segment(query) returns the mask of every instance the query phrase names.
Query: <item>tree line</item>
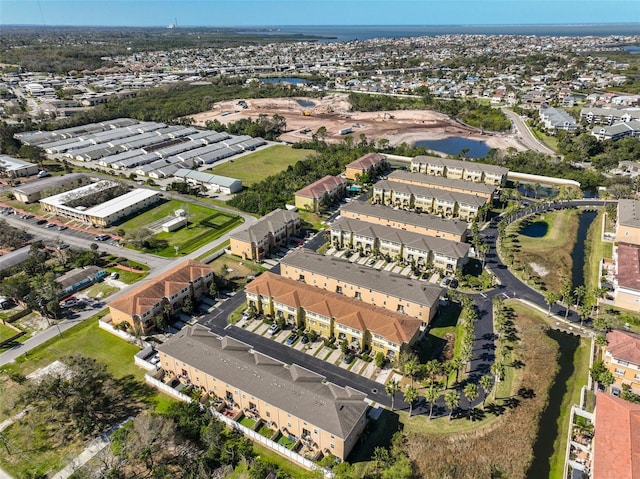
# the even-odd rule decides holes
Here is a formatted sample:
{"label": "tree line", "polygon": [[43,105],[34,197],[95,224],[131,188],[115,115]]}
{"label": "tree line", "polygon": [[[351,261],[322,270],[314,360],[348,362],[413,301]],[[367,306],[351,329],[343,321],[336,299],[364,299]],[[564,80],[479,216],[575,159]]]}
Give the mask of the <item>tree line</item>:
{"label": "tree line", "polygon": [[206,128],[219,132],[226,132],[235,135],[248,135],[252,137],[260,137],[270,141],[277,141],[278,137],[286,130],[286,120],[282,115],[275,114],[270,118],[265,114],[260,114],[255,121],[250,118],[243,119],[223,125],[218,119],[212,120],[208,120],[204,123]]}

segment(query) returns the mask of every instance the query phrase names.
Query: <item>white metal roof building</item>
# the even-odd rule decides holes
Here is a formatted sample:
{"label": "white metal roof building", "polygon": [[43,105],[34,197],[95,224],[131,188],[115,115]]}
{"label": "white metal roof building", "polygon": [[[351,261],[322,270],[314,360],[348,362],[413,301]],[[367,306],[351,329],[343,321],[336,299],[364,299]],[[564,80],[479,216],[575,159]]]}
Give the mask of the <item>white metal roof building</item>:
{"label": "white metal roof building", "polygon": [[62,216],[79,220],[97,227],[106,227],[135,213],[157,202],[162,197],[159,192],[147,189],[136,189],[100,204],[87,208],[80,206],[73,207],[65,205],[70,201],[115,187],[117,183],[106,180],[39,200],[44,210]]}
{"label": "white metal roof building", "polygon": [[241,191],[243,187],[241,180],[187,169],[181,169],[174,173],[175,177],[191,183],[203,185],[209,189],[227,194],[235,193]]}
{"label": "white metal roof building", "polygon": [[38,172],[38,165],[6,155],[0,155],[0,171],[6,176],[15,178],[20,177],[25,177],[39,173]]}

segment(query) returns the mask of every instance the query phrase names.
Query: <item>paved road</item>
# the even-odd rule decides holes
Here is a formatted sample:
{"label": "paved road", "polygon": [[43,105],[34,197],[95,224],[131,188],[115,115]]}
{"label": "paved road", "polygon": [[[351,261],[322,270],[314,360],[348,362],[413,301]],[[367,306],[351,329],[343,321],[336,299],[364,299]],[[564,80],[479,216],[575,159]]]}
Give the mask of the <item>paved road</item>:
{"label": "paved road", "polygon": [[509,119],[513,122],[517,135],[518,140],[527,148],[531,150],[536,151],[553,156],[557,156],[557,153],[543,144],[534,136],[529,128],[519,115],[504,106],[502,110]]}

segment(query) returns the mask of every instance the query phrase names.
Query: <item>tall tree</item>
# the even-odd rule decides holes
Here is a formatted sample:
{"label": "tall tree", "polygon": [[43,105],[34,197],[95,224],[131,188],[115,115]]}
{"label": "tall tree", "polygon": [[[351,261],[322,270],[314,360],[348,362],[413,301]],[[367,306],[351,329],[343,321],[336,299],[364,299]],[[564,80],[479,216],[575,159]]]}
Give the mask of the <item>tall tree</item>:
{"label": "tall tree", "polygon": [[430,407],[429,410],[429,420],[431,420],[432,416],[433,407],[440,397],[442,393],[442,391],[434,387],[430,387],[425,390],[425,398],[427,402],[429,402]]}
{"label": "tall tree", "polygon": [[478,389],[477,384],[473,383],[468,383],[464,388],[463,392],[465,396],[469,402],[469,418],[471,418],[472,411],[474,408],[471,403],[478,397],[479,393]]}
{"label": "tall tree", "polygon": [[487,396],[488,396],[493,386],[493,379],[490,375],[485,375],[480,378],[480,385],[482,386],[483,390],[483,400],[482,405],[483,411],[485,406]]}
{"label": "tall tree", "polygon": [[404,391],[404,399],[409,405],[409,416],[410,418],[412,414],[413,404],[418,397],[418,391],[412,386],[407,386]]}
{"label": "tall tree", "polygon": [[391,398],[392,405],[391,407],[393,412],[395,409],[395,394],[400,391],[400,384],[394,379],[389,380],[385,385],[385,391]]}
{"label": "tall tree", "polygon": [[444,396],[444,400],[446,405],[449,409],[449,421],[451,421],[453,413],[458,407],[460,402],[460,395],[458,391],[454,390],[448,390]]}

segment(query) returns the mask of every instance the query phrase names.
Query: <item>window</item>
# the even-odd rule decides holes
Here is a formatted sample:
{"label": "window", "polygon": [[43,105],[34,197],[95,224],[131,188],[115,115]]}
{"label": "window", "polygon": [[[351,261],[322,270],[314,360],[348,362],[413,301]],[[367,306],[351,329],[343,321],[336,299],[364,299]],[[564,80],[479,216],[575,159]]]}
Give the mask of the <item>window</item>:
{"label": "window", "polygon": [[355,292],[355,299],[361,300],[362,299],[361,297],[361,293],[359,292]]}
{"label": "window", "polygon": [[624,375],[624,373],[625,371],[621,369],[617,368],[615,368],[615,374],[618,375]]}
{"label": "window", "polygon": [[342,294],[342,287],[340,286],[336,286],[336,293],[341,294]]}
{"label": "window", "polygon": [[630,364],[626,361],[622,360],[618,360],[618,362],[621,366],[628,367],[629,365]]}
{"label": "window", "polygon": [[268,410],[266,413],[266,417],[268,418],[272,417],[270,415],[270,413]]}
{"label": "window", "polygon": [[333,443],[330,444],[331,449],[334,449],[335,448],[335,444]]}
{"label": "window", "polygon": [[402,305],[398,305],[397,308],[397,312],[402,313],[404,313],[404,306]]}

